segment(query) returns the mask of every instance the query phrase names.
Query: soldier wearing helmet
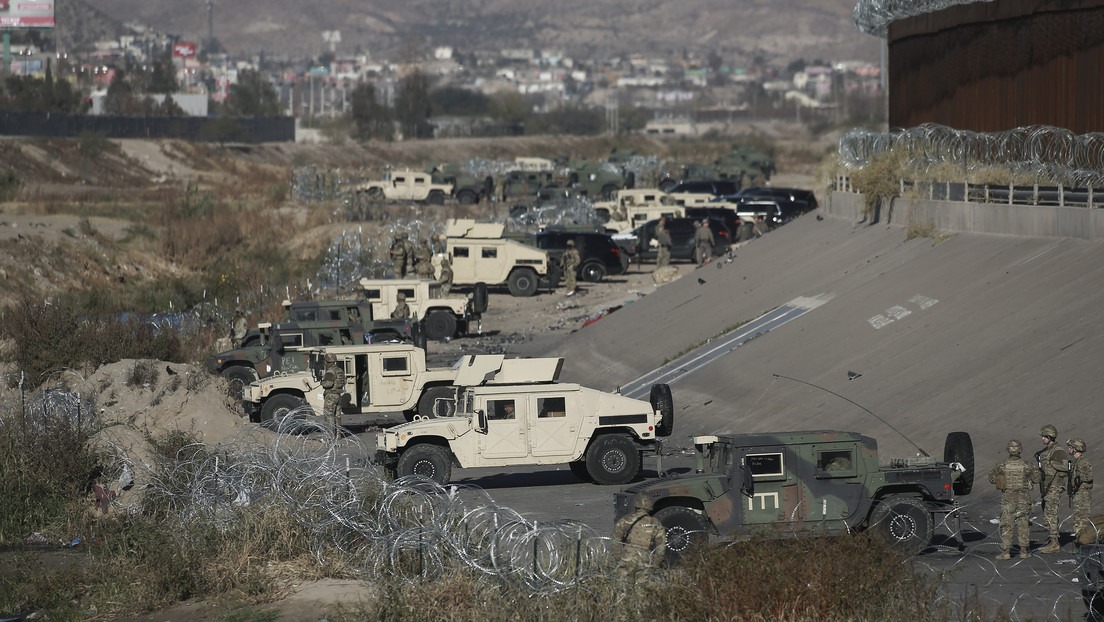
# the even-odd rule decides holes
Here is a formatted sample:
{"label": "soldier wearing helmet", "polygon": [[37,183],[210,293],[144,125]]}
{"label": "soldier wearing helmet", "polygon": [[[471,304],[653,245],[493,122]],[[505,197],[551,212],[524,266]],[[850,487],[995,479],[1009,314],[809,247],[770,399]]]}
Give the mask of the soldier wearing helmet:
{"label": "soldier wearing helmet", "polygon": [[341,398],[344,392],[346,377],[343,365],[339,364],[335,355],[331,352],[327,352],[324,357],[325,367],[321,383],[324,401],[323,408],[323,416],[329,418],[335,429],[340,425],[340,406]]}
{"label": "soldier wearing helmet", "polygon": [[1040,489],[1043,507],[1043,524],[1048,533],[1048,542],[1036,552],[1040,553],[1054,553],[1060,551],[1058,509],[1062,497],[1066,490],[1066,481],[1069,468],[1068,455],[1056,441],[1057,431],[1054,425],[1043,425],[1039,433],[1044,447],[1035,454],[1040,477]]}
{"label": "soldier wearing helmet", "polygon": [[575,241],[570,239],[566,243],[566,248],[561,257],[561,266],[565,281],[565,296],[571,296],[576,293],[577,279],[577,271],[581,262],[581,257],[578,250],[575,247]]}
{"label": "soldier wearing helmet", "polygon": [[396,234],[393,242],[390,247],[389,253],[395,278],[405,278],[407,270],[407,253],[406,234],[401,232]]}
{"label": "soldier wearing helmet", "polygon": [[1001,552],[996,558],[1000,560],[1011,560],[1011,550],[1014,532],[1017,537],[1020,558],[1030,557],[1029,514],[1032,502],[1032,492],[1039,481],[1040,475],[1038,469],[1034,468],[1022,459],[1022,443],[1014,439],[1009,441],[1007,447],[1008,457],[996,465],[989,473],[989,480],[1002,493],[1000,517]]}
{"label": "soldier wearing helmet", "polygon": [[397,303],[395,308],[391,314],[391,319],[411,319],[411,311],[406,302],[406,295],[400,291],[397,295]]}
{"label": "soldier wearing helmet", "polygon": [[442,295],[447,297],[451,290],[454,277],[450,262],[448,258],[442,258],[439,276],[437,280],[441,285],[441,289]]}
{"label": "soldier wearing helmet", "polygon": [[1091,507],[1091,491],[1093,487],[1093,477],[1091,464],[1085,455],[1086,447],[1085,440],[1078,438],[1067,440],[1067,449],[1072,460],[1069,476],[1069,491],[1075,535],[1079,544],[1088,544],[1096,542],[1098,538],[1095,527],[1089,518]]}

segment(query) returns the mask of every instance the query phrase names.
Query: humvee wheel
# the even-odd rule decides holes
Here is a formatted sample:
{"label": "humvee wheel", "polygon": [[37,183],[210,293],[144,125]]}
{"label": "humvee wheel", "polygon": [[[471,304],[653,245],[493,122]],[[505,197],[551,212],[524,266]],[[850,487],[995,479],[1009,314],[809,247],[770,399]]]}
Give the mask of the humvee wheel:
{"label": "humvee wheel", "polygon": [[397,464],[397,474],[400,476],[417,475],[434,481],[441,485],[445,485],[449,482],[451,475],[451,460],[447,450],[439,446],[426,444],[421,444],[406,450],[400,457]]}
{"label": "humvee wheel", "polygon": [[507,283],[510,294],[516,297],[529,297],[536,293],[538,285],[538,279],[536,274],[532,269],[523,268],[517,269],[510,273]]}
{"label": "humvee wheel", "polygon": [[947,435],[945,442],[944,455],[944,462],[958,462],[966,469],[953,484],[953,490],[956,495],[968,495],[972,490],[974,478],[975,462],[972,441],[970,435],[965,432],[952,432]]}
{"label": "humvee wheel", "polygon": [[462,205],[468,205],[476,203],[478,199],[476,193],[470,190],[463,190],[456,195],[458,203]]}
{"label": "humvee wheel", "polygon": [[666,547],[665,562],[670,565],[676,564],[692,551],[699,550],[708,544],[710,526],[703,516],[690,508],[682,506],[672,506],[662,509],[655,514],[655,518],[666,528]]}
{"label": "humvee wheel", "polygon": [[879,534],[888,540],[890,544],[903,550],[916,553],[928,546],[934,533],[931,514],[919,500],[907,497],[896,497],[890,496],[878,502],[871,514],[870,526]]}
{"label": "humvee wheel", "polygon": [[486,312],[488,305],[488,291],[486,283],[481,282],[477,282],[472,289],[472,307],[474,312],[480,314]]}
{"label": "humvee wheel", "polygon": [[375,187],[368,189],[367,194],[368,200],[373,201],[380,201],[384,200],[384,193],[382,189],[377,187]]}
{"label": "humvee wheel", "polygon": [[627,483],[636,477],[641,467],[640,453],[628,437],[618,434],[609,434],[595,439],[586,453],[586,464],[588,473],[595,483],[606,485],[618,485]]}
{"label": "humvee wheel", "polygon": [[583,279],[588,282],[599,282],[606,276],[606,268],[599,262],[594,261],[584,264],[580,272]]}
{"label": "humvee wheel", "polygon": [[662,416],[662,419],[655,431],[656,436],[663,437],[668,437],[673,433],[674,417],[673,400],[669,386],[666,384],[654,384],[651,390],[650,400],[653,410],[659,410]]}
{"label": "humvee wheel", "polygon": [[417,414],[425,418],[447,417],[453,415],[455,411],[455,394],[456,388],[451,386],[438,386],[427,389],[418,400],[417,409]]}
{"label": "humvee wheel", "polygon": [[427,203],[434,205],[442,205],[445,200],[445,196],[443,192],[438,190],[430,192],[427,198]]}
{"label": "humvee wheel", "polygon": [[570,469],[573,474],[581,480],[585,482],[589,482],[592,481],[591,477],[587,469],[587,465],[585,459],[568,463]]}
{"label": "humvee wheel", "polygon": [[266,400],[261,410],[261,421],[278,421],[282,419],[291,411],[304,405],[304,401],[300,398],[296,396],[288,394],[279,394],[273,396]]}
{"label": "humvee wheel", "polygon": [[226,368],[221,372],[221,376],[227,380],[228,386],[228,394],[233,397],[239,400],[243,399],[245,386],[258,379],[256,371],[252,368],[239,365]]}
{"label": "humvee wheel", "polygon": [[426,316],[424,320],[426,336],[429,339],[440,341],[455,335],[456,331],[456,319],[451,313],[444,311],[433,311]]}

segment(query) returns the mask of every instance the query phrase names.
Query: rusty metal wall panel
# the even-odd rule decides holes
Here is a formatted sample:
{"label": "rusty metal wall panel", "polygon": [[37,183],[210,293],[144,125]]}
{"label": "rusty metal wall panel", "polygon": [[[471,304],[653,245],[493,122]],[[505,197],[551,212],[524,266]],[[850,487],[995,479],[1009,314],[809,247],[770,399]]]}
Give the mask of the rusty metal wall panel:
{"label": "rusty metal wall panel", "polygon": [[1007,11],[992,21],[977,21],[978,8],[964,10],[956,27],[954,8],[889,31],[889,119],[891,127],[912,127],[925,123],[937,123],[954,128],[990,132],[1028,125],[1053,125],[1080,133],[1104,131],[1104,6],[1087,6],[1083,3],[1053,2],[1044,10]]}

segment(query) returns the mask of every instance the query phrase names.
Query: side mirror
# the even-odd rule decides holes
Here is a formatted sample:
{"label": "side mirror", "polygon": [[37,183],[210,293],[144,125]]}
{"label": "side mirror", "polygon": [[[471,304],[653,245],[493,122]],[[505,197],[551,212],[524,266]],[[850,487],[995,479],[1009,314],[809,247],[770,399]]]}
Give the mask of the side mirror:
{"label": "side mirror", "polygon": [[748,466],[744,464],[743,469],[743,480],[741,486],[741,493],[748,497],[754,497],[754,484],[752,472]]}
{"label": "side mirror", "polygon": [[476,411],[476,424],[475,431],[478,433],[486,434],[488,429],[488,422],[486,413],[483,409]]}

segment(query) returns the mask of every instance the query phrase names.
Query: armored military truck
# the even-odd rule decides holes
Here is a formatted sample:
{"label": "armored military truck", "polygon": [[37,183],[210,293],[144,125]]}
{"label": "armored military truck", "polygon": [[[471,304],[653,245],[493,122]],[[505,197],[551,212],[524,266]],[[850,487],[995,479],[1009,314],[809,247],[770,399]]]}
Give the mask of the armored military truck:
{"label": "armored military truck", "polygon": [[693,548],[707,544],[712,537],[730,539],[755,536],[830,535],[872,529],[896,544],[917,551],[929,545],[938,515],[946,515],[956,509],[955,495],[968,495],[972,487],[974,463],[972,441],[967,433],[955,432],[947,436],[943,462],[927,456],[892,460],[880,467],[876,440],[853,432],[815,431],[694,437],[698,460],[695,474],[640,483],[615,495],[615,514],[619,518],[641,508],[654,516],[667,530],[668,561],[676,561]]}
{"label": "armored military truck", "polygon": [[479,282],[491,286],[506,285],[511,295],[519,297],[533,296],[539,288],[554,288],[560,280],[559,266],[549,260],[547,252],[504,237],[504,225],[496,223],[478,223],[469,219],[449,219],[447,226],[447,252],[453,272],[453,284],[460,286],[476,286]]}
{"label": "armored military truck", "polygon": [[515,201],[532,203],[536,200],[539,190],[554,183],[553,173],[549,170],[513,170],[507,172],[500,181],[499,188],[499,199],[504,202]]}
{"label": "armored military truck", "polygon": [[435,166],[429,170],[435,182],[441,184],[452,184],[452,195],[458,203],[466,205],[478,203],[485,198],[492,198],[494,191],[494,180],[490,175],[480,178],[465,171],[457,164],[448,163]]}
{"label": "armored military truck", "polygon": [[462,364],[480,374],[493,373],[505,358],[501,355],[468,356],[449,368],[427,368],[424,350],[408,344],[370,344],[311,349],[304,351],[308,358],[307,369],[296,373],[274,376],[253,382],[246,389],[243,399],[244,410],[252,421],[278,420],[292,410],[309,403],[317,414],[323,411],[324,393],[321,383],[325,368],[324,354],[335,354],[338,364],[344,367],[346,380],[345,394],[340,403],[343,414],[358,414],[402,412],[411,420],[416,415],[427,417],[452,414],[456,389],[452,384]]}
{"label": "armored military truck", "polygon": [[367,342],[408,342],[424,349],[426,345],[422,322],[408,319],[375,319],[371,303],[364,300],[338,300],[334,301],[298,301],[285,303],[286,321],[278,323],[263,323],[248,332],[239,347],[228,349],[208,357],[205,368],[211,373],[222,375],[229,383],[230,394],[241,398],[243,388],[255,380],[266,377],[278,371],[297,371],[305,369],[307,358],[303,348],[347,344],[361,344]]}
{"label": "armored military truck", "polygon": [[453,192],[453,186],[449,183],[439,183],[434,180],[431,174],[412,170],[396,170],[386,172],[383,180],[366,182],[356,186],[356,193],[364,195],[367,199],[375,201],[387,200],[394,201],[413,201],[426,202],[432,204],[443,204],[446,197],[451,196]]}
{"label": "armored military truck", "polygon": [[594,162],[579,161],[572,164],[567,180],[569,185],[577,189],[583,195],[596,200],[611,200],[616,191],[623,189],[631,189],[635,184],[634,174],[630,172],[624,174],[618,171],[614,165]]}
{"label": "armored military truck", "polygon": [[612,200],[595,202],[593,206],[596,212],[603,216],[605,221],[604,226],[608,229],[613,229],[615,233],[625,233],[650,220],[655,220],[661,217],[681,217],[685,215],[685,208],[674,203],[665,192],[655,189],[624,189],[616,192]]}
{"label": "armored military truck", "polygon": [[375,317],[387,317],[396,306],[398,294],[402,293],[414,317],[422,319],[426,339],[441,340],[467,334],[478,329],[482,314],[487,310],[488,298],[486,285],[478,282],[468,295],[451,295],[446,297],[439,282],[414,279],[373,279],[361,278],[359,283]]}
{"label": "armored military truck", "polygon": [[653,385],[650,403],[577,385],[557,382],[563,358],[506,360],[498,372],[490,376],[461,366],[454,383],[463,388],[458,395],[455,416],[416,421],[388,429],[378,436],[376,460],[392,476],[420,475],[445,485],[451,479],[452,467],[473,467],[568,464],[572,472],[582,479],[608,485],[624,484],[639,476],[643,453],[656,451],[662,438],[671,435],[674,426],[673,403],[668,385]]}

